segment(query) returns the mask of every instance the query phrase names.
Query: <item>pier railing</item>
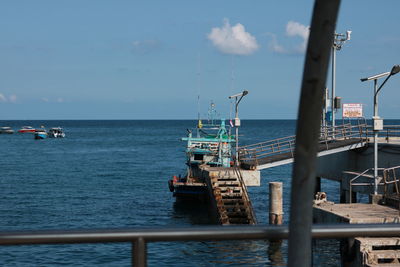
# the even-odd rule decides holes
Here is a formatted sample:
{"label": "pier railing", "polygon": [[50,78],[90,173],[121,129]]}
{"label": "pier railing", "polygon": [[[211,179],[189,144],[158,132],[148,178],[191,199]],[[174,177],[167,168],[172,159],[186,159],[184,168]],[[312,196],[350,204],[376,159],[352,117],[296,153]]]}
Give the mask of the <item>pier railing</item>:
{"label": "pier railing", "polygon": [[[8,232],[0,232],[0,245],[29,245],[52,244],[106,243],[113,243],[118,242],[131,243],[131,260],[132,266],[147,266],[147,244],[151,242],[211,241],[236,240],[277,240],[288,239],[289,231],[287,224],[282,226],[220,226],[177,228],[112,229],[102,230],[91,230],[69,231],[65,230],[53,231],[30,231]],[[317,239],[332,239],[362,237],[400,237],[400,224],[341,224],[329,225],[325,224],[323,225],[313,225],[311,232],[312,238]]]}
{"label": "pier railing", "polygon": [[250,197],[249,196],[247,190],[240,168],[239,169],[236,165],[234,168],[235,173],[237,176],[240,182],[241,189],[243,193],[243,195],[249,207],[248,208],[254,224],[257,224],[257,220]]}
{"label": "pier railing", "polygon": [[[395,194],[398,196],[400,195],[399,188],[399,180],[400,179],[396,178],[400,176],[400,166],[395,166],[397,167],[393,167],[384,169],[383,174],[383,180],[385,185],[384,190],[384,194],[387,195]],[[393,192],[389,192],[388,189],[388,185],[393,184],[395,191]]]}
{"label": "pier railing", "polygon": [[[390,139],[391,138],[400,138],[400,125],[385,125],[382,131],[381,129],[378,133],[378,137],[385,138],[388,142]],[[372,126],[368,126],[366,130],[367,130],[367,136],[369,137],[373,137],[374,135],[373,127]]]}
{"label": "pier railing", "polygon": [[[398,177],[400,177],[400,166],[394,166],[396,167],[384,168],[378,168],[378,181],[377,179],[378,186],[384,186],[384,196],[389,196],[394,194],[400,196],[399,186],[400,180]],[[351,196],[353,187],[355,186],[374,187],[374,178],[373,174],[374,168],[370,168],[357,175],[349,181],[349,202],[352,203],[352,199]],[[371,182],[357,182],[355,181],[361,179],[359,178],[364,178],[371,179]],[[389,191],[389,186],[393,184],[394,191]]]}
{"label": "pier railing", "polygon": [[[239,147],[239,159],[243,162],[254,162],[257,166],[259,159],[273,156],[281,154],[286,154],[288,158],[294,158],[294,153],[296,136],[290,136],[286,137],[280,138],[254,144]],[[336,148],[335,142],[347,140],[351,139],[360,140],[360,142],[365,141],[367,136],[367,125],[363,123],[355,124],[348,123],[332,127],[322,127],[319,140],[320,146],[324,146],[323,150],[329,150],[331,147]]]}

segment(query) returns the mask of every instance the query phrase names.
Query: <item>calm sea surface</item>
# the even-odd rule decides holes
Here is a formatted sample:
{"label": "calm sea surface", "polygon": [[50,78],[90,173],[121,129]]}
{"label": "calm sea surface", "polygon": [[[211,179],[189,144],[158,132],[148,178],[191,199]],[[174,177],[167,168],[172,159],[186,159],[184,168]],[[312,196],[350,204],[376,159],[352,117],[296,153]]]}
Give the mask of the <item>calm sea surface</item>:
{"label": "calm sea surface", "polygon": [[[31,134],[0,135],[1,158],[0,193],[0,231],[26,230],[155,227],[186,227],[211,224],[205,207],[176,203],[168,189],[167,181],[174,174],[184,174],[185,168],[184,142],[179,140],[186,135],[186,129],[195,125],[195,121],[0,121],[0,126],[11,126],[15,131],[24,125],[54,127],[60,126],[65,129],[66,139],[34,140]],[[148,266],[284,266],[287,258],[287,243],[271,244],[266,241],[233,241],[223,242],[149,243],[148,248]],[[117,244],[14,246],[0,247],[0,266],[130,266],[131,245]],[[288,223],[291,164],[262,171],[262,187],[250,187],[249,191],[259,224],[268,224],[268,181],[280,181],[284,183],[284,198],[285,223]],[[243,120],[240,131],[242,145],[295,134],[295,120]],[[316,247],[313,260],[316,265],[335,266],[339,264],[337,241],[319,241]],[[321,188],[328,193],[328,200],[337,201],[338,185],[324,181]]]}

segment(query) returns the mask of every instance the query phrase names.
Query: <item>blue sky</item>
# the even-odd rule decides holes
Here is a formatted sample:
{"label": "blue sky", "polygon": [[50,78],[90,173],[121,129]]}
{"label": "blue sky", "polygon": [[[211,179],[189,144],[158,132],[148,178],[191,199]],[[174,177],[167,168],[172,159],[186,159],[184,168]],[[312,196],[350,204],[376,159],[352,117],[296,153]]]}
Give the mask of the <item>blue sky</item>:
{"label": "blue sky", "polygon": [[[298,100],[304,61],[304,52],[314,1],[263,0],[241,1],[224,0],[220,1],[121,1],[101,0],[38,1],[3,0],[0,4],[0,119],[191,119],[197,117],[197,96],[200,95],[200,112],[205,114],[211,100],[215,102],[220,113],[229,118],[229,103],[228,96],[246,89],[250,92],[240,104],[240,117],[244,119],[295,119],[297,115]],[[352,37],[337,54],[337,95],[342,97],[344,103],[363,103],[365,116],[369,118],[372,114],[372,82],[361,83],[360,78],[388,71],[395,64],[400,64],[400,40],[399,19],[400,1],[395,0],[379,1],[342,1],[336,32],[345,33],[347,29],[352,31]],[[379,100],[380,107],[379,114],[384,118],[399,118],[400,75],[391,78],[382,90]],[[326,86],[330,87],[330,75]]]}

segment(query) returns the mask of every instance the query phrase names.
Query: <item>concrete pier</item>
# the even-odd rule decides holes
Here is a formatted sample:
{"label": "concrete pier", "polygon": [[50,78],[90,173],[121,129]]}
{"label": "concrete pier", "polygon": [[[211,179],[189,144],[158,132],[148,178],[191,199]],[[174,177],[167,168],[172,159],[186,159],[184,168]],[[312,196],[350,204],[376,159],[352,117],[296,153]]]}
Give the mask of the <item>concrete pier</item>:
{"label": "concrete pier", "polygon": [[[330,224],[337,223],[365,224],[378,223],[400,223],[400,218],[399,210],[386,206],[375,204],[365,204],[361,203],[345,204],[335,204],[331,202],[322,202],[314,205],[313,214],[314,223],[326,223]],[[396,237],[390,238],[358,238],[341,240],[342,266],[400,266],[399,262],[400,258],[400,239]]]}
{"label": "concrete pier", "polygon": [[400,219],[399,210],[386,206],[374,204],[352,203],[354,204],[335,204],[331,202],[326,202],[314,206],[313,214],[315,223],[349,223],[354,224],[385,223],[399,223]]}

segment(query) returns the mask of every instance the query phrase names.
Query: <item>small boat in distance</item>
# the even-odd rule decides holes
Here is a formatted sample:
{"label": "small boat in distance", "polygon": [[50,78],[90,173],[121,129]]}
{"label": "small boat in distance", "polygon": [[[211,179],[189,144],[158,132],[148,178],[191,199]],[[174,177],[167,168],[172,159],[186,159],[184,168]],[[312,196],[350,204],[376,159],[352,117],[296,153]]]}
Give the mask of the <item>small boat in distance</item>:
{"label": "small boat in distance", "polygon": [[12,130],[11,127],[0,127],[0,134],[13,134],[14,132],[13,128]]}
{"label": "small boat in distance", "polygon": [[51,128],[48,132],[48,137],[53,138],[64,138],[65,136],[65,134],[62,128],[60,127],[53,127],[55,128]]}
{"label": "small boat in distance", "polygon": [[34,139],[45,139],[47,137],[47,133],[45,129],[46,128],[39,128],[41,129],[36,129],[34,133]]}
{"label": "small boat in distance", "polygon": [[35,133],[35,129],[33,127],[29,126],[24,126],[19,130],[17,131],[20,133]]}

